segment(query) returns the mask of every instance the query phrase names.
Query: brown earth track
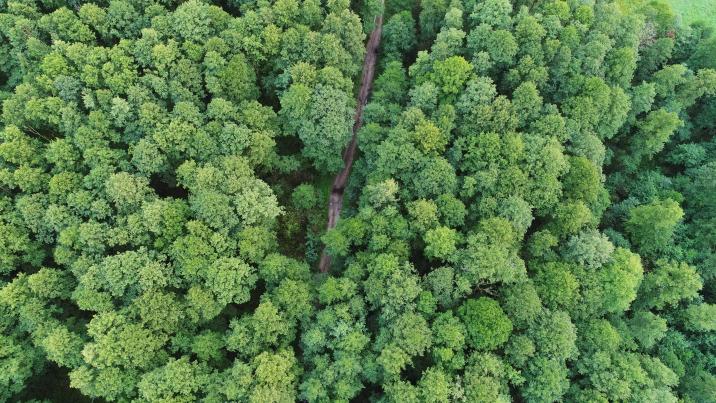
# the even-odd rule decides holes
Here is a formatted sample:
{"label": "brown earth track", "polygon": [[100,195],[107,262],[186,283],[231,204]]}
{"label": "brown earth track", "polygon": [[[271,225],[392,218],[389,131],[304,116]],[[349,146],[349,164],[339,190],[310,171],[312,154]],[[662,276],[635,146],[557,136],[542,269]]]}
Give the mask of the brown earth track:
{"label": "brown earth track", "polygon": [[[362,114],[371,90],[375,71],[375,65],[377,58],[377,51],[380,43],[383,19],[382,16],[377,16],[375,20],[375,27],[370,36],[366,46],[366,52],[363,67],[360,90],[357,99],[357,103],[351,139],[343,155],[344,167],[336,176],[333,183],[329,199],[328,212],[327,230],[334,228],[340,216],[342,208],[344,192],[351,170],[357,148],[357,136],[358,132],[362,126]],[[331,263],[331,258],[326,252],[325,247],[320,257],[319,268],[321,272],[327,272]]]}

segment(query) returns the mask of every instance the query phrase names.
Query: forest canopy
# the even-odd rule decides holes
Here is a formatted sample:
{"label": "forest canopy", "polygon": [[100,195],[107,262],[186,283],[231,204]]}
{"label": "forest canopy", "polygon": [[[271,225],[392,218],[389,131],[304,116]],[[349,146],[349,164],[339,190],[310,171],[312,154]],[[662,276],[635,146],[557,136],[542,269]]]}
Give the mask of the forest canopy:
{"label": "forest canopy", "polygon": [[[215,2],[210,0],[0,0],[0,401],[47,402],[510,402],[716,402],[716,42],[715,23],[685,23],[663,1],[553,0],[248,0]],[[325,215],[340,194],[335,229]],[[350,174],[345,190],[333,180]],[[365,106],[361,93],[372,88]]]}

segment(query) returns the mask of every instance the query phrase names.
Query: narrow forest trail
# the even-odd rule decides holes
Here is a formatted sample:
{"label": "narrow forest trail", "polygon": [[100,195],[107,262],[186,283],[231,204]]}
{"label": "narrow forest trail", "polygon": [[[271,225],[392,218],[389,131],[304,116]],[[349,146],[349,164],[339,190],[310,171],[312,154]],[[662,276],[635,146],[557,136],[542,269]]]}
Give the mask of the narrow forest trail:
{"label": "narrow forest trail", "polygon": [[[357,135],[362,126],[362,114],[371,90],[375,71],[375,65],[377,58],[377,53],[381,37],[383,18],[381,14],[375,18],[375,27],[368,40],[366,46],[366,52],[363,67],[360,90],[357,99],[357,103],[351,139],[343,155],[344,165],[343,169],[337,174],[333,182],[329,199],[328,210],[327,231],[335,227],[340,215],[342,209],[344,192],[348,180],[355,156],[357,148]],[[327,272],[331,263],[331,258],[326,252],[325,247],[320,257],[319,268],[321,272]]]}

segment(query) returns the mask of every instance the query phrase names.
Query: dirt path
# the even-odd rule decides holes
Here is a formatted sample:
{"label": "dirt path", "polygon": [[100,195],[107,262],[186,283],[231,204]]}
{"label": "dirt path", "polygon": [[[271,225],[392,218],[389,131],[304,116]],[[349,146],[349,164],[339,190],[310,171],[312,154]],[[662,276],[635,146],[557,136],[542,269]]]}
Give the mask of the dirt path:
{"label": "dirt path", "polygon": [[[375,27],[370,36],[366,46],[366,51],[361,80],[361,85],[358,96],[351,139],[343,155],[344,167],[336,176],[333,183],[328,208],[328,213],[327,230],[334,228],[340,216],[343,202],[344,191],[350,174],[357,148],[357,136],[358,132],[362,126],[362,115],[365,104],[366,105],[373,81],[377,56],[377,51],[380,43],[383,19],[382,16],[377,16],[375,22]],[[331,258],[326,252],[324,247],[319,264],[319,268],[321,272],[327,272],[331,263]]]}

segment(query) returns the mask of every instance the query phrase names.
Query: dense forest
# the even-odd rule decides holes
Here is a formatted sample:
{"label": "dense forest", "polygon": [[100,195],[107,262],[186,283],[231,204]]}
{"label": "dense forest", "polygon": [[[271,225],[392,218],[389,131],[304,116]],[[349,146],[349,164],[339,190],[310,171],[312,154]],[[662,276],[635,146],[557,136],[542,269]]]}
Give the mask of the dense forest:
{"label": "dense forest", "polygon": [[[0,402],[396,402],[603,402],[716,403],[716,51],[716,20],[685,24],[664,1],[545,0],[0,0]],[[347,175],[334,228],[326,215],[341,174]],[[366,105],[360,93],[372,88]]]}

